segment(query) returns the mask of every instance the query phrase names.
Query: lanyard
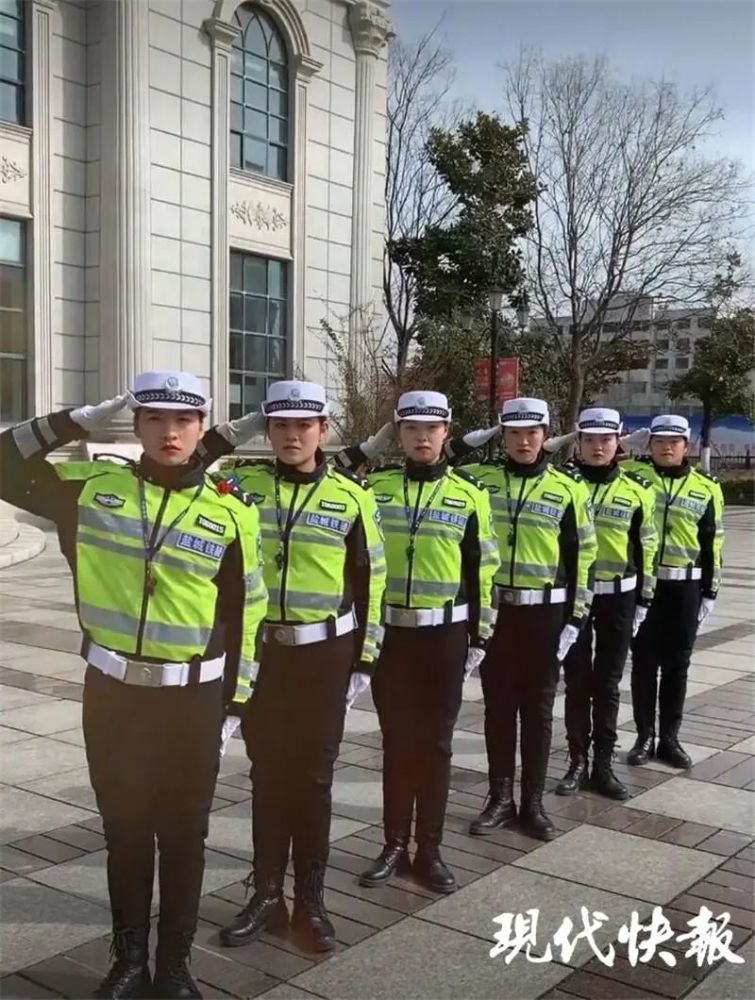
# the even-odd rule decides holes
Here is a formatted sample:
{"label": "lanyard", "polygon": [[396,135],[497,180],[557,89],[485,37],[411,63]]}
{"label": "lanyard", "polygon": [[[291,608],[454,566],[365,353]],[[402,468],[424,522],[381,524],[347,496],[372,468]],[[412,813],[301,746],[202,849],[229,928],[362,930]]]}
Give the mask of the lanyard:
{"label": "lanyard", "polygon": [[[408,478],[405,473],[403,482],[405,515],[409,531],[409,544],[406,551],[408,557],[411,558],[414,554],[414,544],[415,538],[423,521],[428,513],[437,494],[443,482],[445,475],[440,477],[431,493],[429,498],[422,510],[418,512],[416,506],[413,515],[410,509],[408,485]],[[419,499],[421,487],[421,481],[418,486],[418,499]]]}
{"label": "lanyard", "polygon": [[146,583],[147,591],[150,596],[154,594],[157,583],[153,570],[152,564],[171,531],[177,526],[200,495],[204,486],[204,482],[200,483],[188,504],[172,521],[159,539],[155,537],[157,532],[158,524],[156,520],[151,539],[144,480],[138,478],[141,520],[146,562]]}
{"label": "lanyard", "polygon": [[606,486],[598,501],[597,496],[600,484],[596,484],[591,501],[594,512],[594,517],[597,517],[601,512],[612,484],[610,481]]}
{"label": "lanyard", "polygon": [[322,475],[311,485],[298,509],[294,511],[293,505],[288,509],[285,526],[283,522],[283,515],[281,507],[280,476],[275,475],[275,491],[276,515],[280,545],[280,549],[276,557],[276,564],[279,570],[282,570],[285,559],[285,547],[289,540],[291,533],[308,502],[319,486],[322,480]]}
{"label": "lanyard", "polygon": [[531,488],[525,492],[524,489],[525,479],[522,480],[522,489],[519,497],[516,503],[515,509],[512,509],[511,482],[508,469],[504,468],[504,473],[506,488],[506,499],[510,522],[509,529],[509,543],[513,544],[515,528],[519,516],[528,498],[534,491],[542,478],[544,472],[534,478]]}
{"label": "lanyard", "polygon": [[666,482],[664,478],[661,478],[666,499],[664,511],[664,533],[667,528],[667,519],[669,510],[674,501],[681,491],[681,490],[684,485],[686,477],[680,477],[678,486],[675,493],[672,485],[670,490],[666,490]]}

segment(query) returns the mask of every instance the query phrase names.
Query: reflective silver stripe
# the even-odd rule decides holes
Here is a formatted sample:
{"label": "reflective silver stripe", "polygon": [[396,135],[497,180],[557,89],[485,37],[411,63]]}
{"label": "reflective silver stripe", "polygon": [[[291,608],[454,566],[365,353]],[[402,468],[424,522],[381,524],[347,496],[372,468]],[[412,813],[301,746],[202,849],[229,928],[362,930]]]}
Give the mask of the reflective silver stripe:
{"label": "reflective silver stripe", "polygon": [[[144,563],[145,557],[143,545],[135,546],[130,546],[112,539],[90,534],[80,528],[77,535],[77,542],[137,559]],[[218,572],[218,565],[212,566],[195,563],[180,558],[161,550],[155,559],[155,565],[173,568],[212,579]]]}
{"label": "reflective silver stripe", "polygon": [[498,552],[498,544],[496,540],[492,539],[483,539],[480,543],[480,549],[481,553]]}
{"label": "reflective silver stripe", "polygon": [[266,524],[268,523],[277,526],[277,515],[275,509],[264,506],[257,506],[261,524]]}
{"label": "reflective silver stripe", "polygon": [[244,575],[244,581],[245,591],[248,593],[260,587],[262,583],[262,570],[258,568],[252,572]]}
{"label": "reflective silver stripe", "polygon": [[92,528],[143,541],[142,525],[140,520],[91,507],[81,507],[78,513],[78,523]]}
{"label": "reflective silver stripe", "polygon": [[[430,581],[412,580],[412,592],[419,595],[450,597],[455,597],[459,591],[459,586],[458,582],[448,583],[437,581]],[[400,578],[391,578],[389,577],[386,582],[387,589],[405,589],[407,581]]]}
{"label": "reflective silver stripe", "polygon": [[667,543],[664,547],[664,553],[669,556],[675,557],[694,562],[698,554],[698,549],[691,549],[687,547],[672,545]]}
{"label": "reflective silver stripe", "polygon": [[384,635],[384,629],[382,625],[376,624],[368,621],[365,631],[366,636],[370,637],[378,643],[382,642]]}
{"label": "reflective silver stripe", "polygon": [[34,432],[32,425],[33,421],[29,421],[20,424],[12,429],[12,437],[23,459],[27,459],[42,450],[42,448]]}
{"label": "reflective silver stripe", "polygon": [[48,417],[45,416],[37,420],[37,428],[44,438],[48,445],[52,445],[56,443],[57,437],[50,424]]}
{"label": "reflective silver stripe", "polygon": [[[204,649],[209,641],[212,629],[193,626],[184,626],[147,621],[144,630],[145,641],[175,645],[181,645]],[[80,602],[79,609],[84,626],[92,626],[135,637],[139,627],[139,618],[82,602]]]}
{"label": "reflective silver stripe", "polygon": [[577,528],[577,535],[579,540],[584,540],[595,536],[595,529],[593,524],[582,526]]}
{"label": "reflective silver stripe", "polygon": [[615,562],[608,560],[598,560],[595,565],[595,574],[604,573],[622,576],[626,572],[627,564]]}
{"label": "reflective silver stripe", "polygon": [[515,575],[527,577],[536,577],[552,578],[556,576],[558,566],[547,566],[536,564],[522,563],[515,560],[514,567]]}
{"label": "reflective silver stripe", "polygon": [[585,588],[581,587],[576,587],[576,600],[581,601],[588,603],[592,600],[592,595],[591,591]]}
{"label": "reflective silver stripe", "polygon": [[[296,591],[286,588],[287,607],[295,606],[309,610],[320,610],[326,615],[331,614],[338,605],[340,597],[313,592]],[[269,599],[270,603],[280,603],[280,587],[268,587]]]}

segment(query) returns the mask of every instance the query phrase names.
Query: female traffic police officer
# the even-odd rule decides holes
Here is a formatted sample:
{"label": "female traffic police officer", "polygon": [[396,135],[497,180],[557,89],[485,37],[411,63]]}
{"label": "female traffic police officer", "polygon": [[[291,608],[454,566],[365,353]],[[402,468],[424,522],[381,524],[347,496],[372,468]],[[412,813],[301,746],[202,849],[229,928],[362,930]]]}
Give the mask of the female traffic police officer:
{"label": "female traffic police officer", "polygon": [[452,414],[445,396],[437,391],[414,391],[401,395],[395,415],[406,460],[404,465],[387,467],[368,476],[379,506],[384,533],[388,576],[385,613],[386,639],[371,685],[383,736],[383,784],[385,847],[377,860],[359,879],[364,886],[380,886],[395,872],[409,871],[408,845],[415,802],[416,812],[414,875],[434,891],[451,892],[456,888],[455,878],[443,863],[439,855],[449,784],[453,729],[460,707],[468,646],[482,648],[493,630],[492,587],[498,560],[488,496],[465,471],[450,469],[443,450]]}
{"label": "female traffic police officer", "polygon": [[570,465],[579,472],[589,489],[594,514],[598,548],[592,606],[587,623],[563,662],[566,686],[565,717],[570,757],[569,769],[555,790],[564,796],[586,786],[588,778],[588,747],[593,742],[592,789],[613,799],[627,799],[629,792],[614,774],[611,765],[619,703],[619,686],[632,637],[646,615],[654,594],[657,541],[655,522],[655,492],[648,481],[616,461],[622,422],[618,411],[598,407],[582,410],[577,422],[578,458]]}
{"label": "female traffic police officer", "polygon": [[[283,930],[289,923],[283,896],[284,876],[292,840],[295,882],[292,928],[300,944],[308,950],[327,951],[334,948],[334,929],[323,904],[323,882],[328,856],[333,768],[343,731],[346,702],[367,686],[382,640],[382,599],[385,586],[385,561],[377,506],[368,485],[345,470],[329,467],[320,448],[328,432],[328,407],[322,387],[311,382],[283,381],[272,385],[262,409],[276,461],[238,462],[234,475],[259,508],[262,525],[262,550],[269,605],[259,676],[242,728],[252,764],[255,895],[220,936],[226,946],[242,945],[260,936],[265,929]],[[203,443],[206,461],[228,452],[250,434],[257,419],[253,414],[208,432]]]}
{"label": "female traffic police officer", "polygon": [[[656,492],[656,518],[659,540],[656,594],[647,616],[632,644],[632,697],[637,739],[627,758],[629,764],[645,764],[652,755],[676,768],[690,768],[691,759],[678,742],[690,659],[699,625],[712,610],[721,578],[723,537],[723,496],[717,481],[688,462],[690,427],[685,417],[667,414],[654,417],[650,430],[650,456],[643,460],[627,462],[625,466],[636,471],[651,482]],[[655,746],[656,699],[659,707],[659,740]],[[657,679],[660,667],[660,689]]]}
{"label": "female traffic police officer", "polygon": [[[507,456],[503,462],[493,461],[465,466],[490,491],[494,525],[498,539],[501,565],[495,579],[499,605],[496,627],[480,669],[485,706],[485,732],[490,784],[487,806],[471,826],[470,833],[482,836],[516,821],[516,808],[513,797],[517,719],[520,715],[522,763],[520,825],[535,838],[551,840],[556,831],[541,806],[552,733],[552,710],[560,663],[565,657],[589,614],[596,543],[588,491],[577,472],[552,468],[543,447],[549,424],[548,405],[540,399],[520,398],[504,402],[500,417]],[[452,453],[463,454],[464,441],[453,442]],[[492,431],[467,434],[467,448],[474,435],[489,436]]]}
{"label": "female traffic police officer", "polygon": [[[72,570],[87,667],[83,700],[83,729],[91,779],[104,825],[115,962],[95,997],[201,997],[186,967],[196,923],[204,865],[204,842],[218,766],[224,702],[242,704],[249,698],[257,634],[267,603],[259,562],[259,520],[257,510],[214,485],[193,455],[210,405],[196,377],[180,372],[152,372],[137,376],[133,392],[101,404],[57,412],[16,426],[0,436],[3,500],[56,522],[62,550]],[[134,412],[134,429],[145,450],[138,464],[108,461],[47,463],[47,453],[82,437],[123,408],[128,400]],[[159,845],[160,918],[154,986],[148,972],[148,943],[154,867],[154,837]]]}

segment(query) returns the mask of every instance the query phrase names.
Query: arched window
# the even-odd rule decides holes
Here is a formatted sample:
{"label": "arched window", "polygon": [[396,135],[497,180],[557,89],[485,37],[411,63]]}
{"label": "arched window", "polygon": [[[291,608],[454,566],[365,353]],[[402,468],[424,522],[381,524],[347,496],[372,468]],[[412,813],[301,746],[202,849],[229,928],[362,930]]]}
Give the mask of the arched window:
{"label": "arched window", "polygon": [[234,20],[241,31],[234,44],[231,74],[231,165],[242,170],[260,173],[283,180],[288,177],[288,58],[282,37],[271,18],[255,7],[243,5],[236,9]]}

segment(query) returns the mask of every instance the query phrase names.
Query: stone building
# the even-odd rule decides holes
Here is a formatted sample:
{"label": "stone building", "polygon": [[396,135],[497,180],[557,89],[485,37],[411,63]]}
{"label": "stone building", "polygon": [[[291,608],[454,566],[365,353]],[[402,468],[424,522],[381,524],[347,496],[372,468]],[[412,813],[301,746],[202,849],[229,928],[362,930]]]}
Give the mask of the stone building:
{"label": "stone building", "polygon": [[0,424],[122,392],[139,369],[180,367],[200,375],[213,395],[215,418],[247,412],[258,404],[269,381],[297,373],[324,382],[332,392],[336,375],[322,339],[321,320],[348,332],[350,317],[380,307],[383,214],[386,42],[391,32],[387,0],[0,0]]}

